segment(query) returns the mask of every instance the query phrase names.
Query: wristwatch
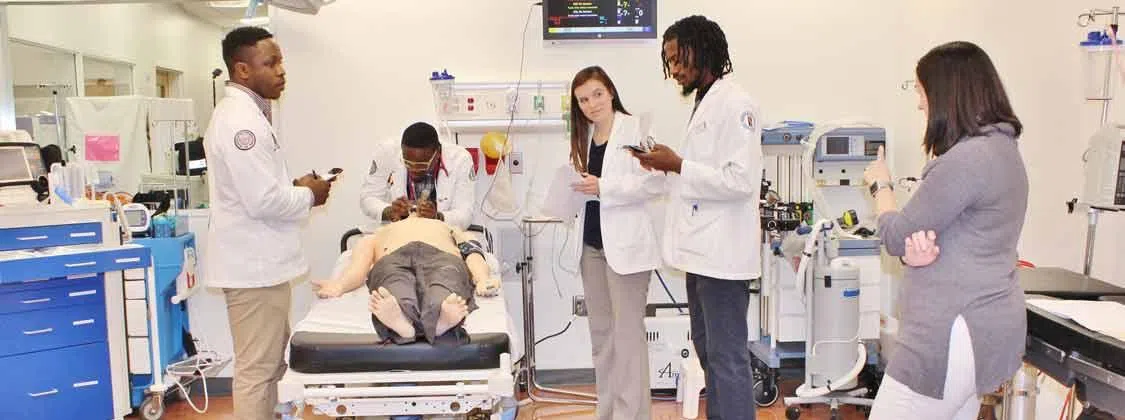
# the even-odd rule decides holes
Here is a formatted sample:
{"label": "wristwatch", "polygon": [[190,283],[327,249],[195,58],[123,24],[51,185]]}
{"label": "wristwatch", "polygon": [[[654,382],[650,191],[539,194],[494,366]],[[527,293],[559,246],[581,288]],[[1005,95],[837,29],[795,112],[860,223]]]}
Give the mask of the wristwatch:
{"label": "wristwatch", "polygon": [[886,188],[893,191],[893,183],[886,181],[876,181],[871,184],[870,188],[870,192],[873,198],[880,189]]}

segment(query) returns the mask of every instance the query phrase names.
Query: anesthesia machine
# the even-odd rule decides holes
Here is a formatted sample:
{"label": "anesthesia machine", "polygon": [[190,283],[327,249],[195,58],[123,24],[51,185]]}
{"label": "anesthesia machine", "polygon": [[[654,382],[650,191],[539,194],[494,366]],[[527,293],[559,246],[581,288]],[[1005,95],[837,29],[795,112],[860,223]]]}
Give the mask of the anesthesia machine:
{"label": "anesthesia machine", "polygon": [[840,403],[870,407],[869,390],[856,387],[861,371],[876,360],[873,341],[880,339],[880,291],[883,280],[880,243],[874,232],[873,207],[863,180],[863,169],[876,158],[879,147],[886,145],[886,129],[863,123],[837,124],[815,126],[811,123],[788,121],[764,130],[762,138],[764,163],[761,199],[763,236],[763,276],[761,293],[755,297],[759,311],[761,339],[750,343],[754,355],[755,397],[760,406],[772,405],[778,397],[777,372],[783,361],[804,359],[805,377],[794,398],[785,398],[788,419],[800,417],[799,404],[829,403],[834,420]]}

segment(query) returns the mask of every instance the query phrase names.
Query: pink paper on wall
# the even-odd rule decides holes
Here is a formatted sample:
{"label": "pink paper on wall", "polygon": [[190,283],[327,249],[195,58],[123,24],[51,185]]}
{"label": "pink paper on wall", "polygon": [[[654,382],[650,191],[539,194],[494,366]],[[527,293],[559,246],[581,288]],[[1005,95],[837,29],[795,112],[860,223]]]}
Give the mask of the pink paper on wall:
{"label": "pink paper on wall", "polygon": [[85,159],[88,161],[120,161],[120,136],[116,135],[85,135]]}

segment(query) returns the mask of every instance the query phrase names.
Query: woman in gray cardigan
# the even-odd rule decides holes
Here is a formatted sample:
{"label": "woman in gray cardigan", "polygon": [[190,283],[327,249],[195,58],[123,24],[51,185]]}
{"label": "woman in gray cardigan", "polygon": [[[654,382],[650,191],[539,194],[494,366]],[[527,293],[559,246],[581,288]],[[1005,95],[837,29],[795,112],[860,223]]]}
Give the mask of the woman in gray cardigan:
{"label": "woman in gray cardigan", "polygon": [[898,298],[903,312],[898,340],[872,410],[871,419],[975,419],[979,408],[979,396],[995,390],[1021,367],[1026,331],[1024,299],[1016,278],[1017,244],[1025,219],[1029,180],[1016,142],[1023,128],[1011,109],[1004,87],[988,55],[977,46],[966,42],[953,42],[936,47],[920,59],[916,68],[919,108],[926,114],[927,125],[922,148],[931,158],[922,171],[922,181],[913,196],[899,211],[891,188],[892,180],[882,155],[864,171],[877,205],[879,236],[891,256],[903,256],[908,279]]}

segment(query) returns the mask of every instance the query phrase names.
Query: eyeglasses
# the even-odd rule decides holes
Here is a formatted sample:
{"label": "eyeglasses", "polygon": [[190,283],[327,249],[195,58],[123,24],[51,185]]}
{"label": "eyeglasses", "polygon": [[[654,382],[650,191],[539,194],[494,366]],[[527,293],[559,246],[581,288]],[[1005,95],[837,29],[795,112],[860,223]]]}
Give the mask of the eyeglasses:
{"label": "eyeglasses", "polygon": [[420,170],[424,170],[430,168],[439,152],[435,152],[427,161],[420,162],[414,161],[409,160],[404,157],[402,159],[403,164],[409,169]]}

